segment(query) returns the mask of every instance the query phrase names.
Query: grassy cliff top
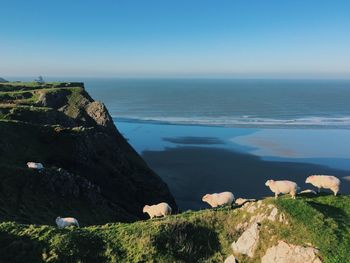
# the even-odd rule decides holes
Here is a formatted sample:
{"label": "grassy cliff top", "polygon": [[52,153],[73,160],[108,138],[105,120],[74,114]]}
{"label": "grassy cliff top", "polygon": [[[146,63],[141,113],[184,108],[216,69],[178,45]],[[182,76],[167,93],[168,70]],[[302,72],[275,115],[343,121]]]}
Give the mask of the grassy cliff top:
{"label": "grassy cliff top", "polygon": [[224,208],[216,210],[209,209],[195,212],[190,211],[162,219],[156,219],[131,223],[112,223],[104,225],[76,228],[68,228],[60,230],[53,226],[41,225],[24,225],[11,222],[0,223],[0,261],[10,258],[15,262],[78,262],[223,262],[226,257],[232,253],[230,246],[241,234],[242,230],[237,230],[237,226],[245,222],[249,222],[252,217],[269,209],[272,205],[285,215],[287,224],[276,221],[264,220],[261,224],[260,240],[253,259],[238,255],[239,262],[258,262],[268,248],[276,244],[278,240],[285,240],[292,244],[309,246],[311,244],[319,249],[319,255],[323,262],[349,262],[350,254],[350,197],[323,195],[315,197],[305,195],[293,200],[288,197],[283,197],[275,201],[271,197],[262,201],[262,206],[251,213],[244,207],[233,209]]}
{"label": "grassy cliff top", "polygon": [[47,94],[54,96],[56,94],[64,92],[70,96],[67,98],[74,100],[80,94],[84,91],[84,87],[83,83],[77,82],[52,82],[41,84],[34,82],[9,82],[7,83],[0,83],[0,120],[5,119],[11,119],[10,117],[6,118],[6,114],[10,109],[19,108],[23,110],[32,111],[37,111],[50,110],[46,107],[42,107],[43,105],[41,98]]}

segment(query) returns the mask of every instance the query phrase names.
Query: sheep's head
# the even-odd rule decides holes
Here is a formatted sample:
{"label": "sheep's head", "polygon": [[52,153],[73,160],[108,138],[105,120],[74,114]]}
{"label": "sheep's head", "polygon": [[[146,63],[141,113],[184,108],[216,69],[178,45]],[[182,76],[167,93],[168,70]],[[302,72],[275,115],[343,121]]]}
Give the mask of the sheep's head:
{"label": "sheep's head", "polygon": [[266,186],[270,186],[270,184],[274,182],[274,180],[267,180],[265,184]]}
{"label": "sheep's head", "polygon": [[143,213],[146,213],[148,211],[149,207],[149,205],[145,205],[143,208]]}
{"label": "sheep's head", "polygon": [[208,202],[210,200],[211,196],[210,194],[207,194],[203,196],[202,199],[203,202]]}
{"label": "sheep's head", "polygon": [[313,179],[315,176],[313,175],[308,177],[307,176],[305,183],[311,183]]}
{"label": "sheep's head", "polygon": [[56,221],[56,224],[61,218],[62,217],[58,216],[55,221]]}

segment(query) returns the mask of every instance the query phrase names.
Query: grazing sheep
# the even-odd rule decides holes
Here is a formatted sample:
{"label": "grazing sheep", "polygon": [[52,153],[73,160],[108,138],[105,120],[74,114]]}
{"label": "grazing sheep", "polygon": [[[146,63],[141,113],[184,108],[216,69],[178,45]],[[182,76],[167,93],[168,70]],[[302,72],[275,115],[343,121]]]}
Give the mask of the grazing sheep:
{"label": "grazing sheep", "polygon": [[44,167],[42,163],[28,162],[27,163],[28,168],[32,169],[36,169],[40,170],[45,168]]}
{"label": "grazing sheep", "polygon": [[318,192],[320,192],[321,188],[328,189],[329,189],[334,192],[334,196],[336,196],[340,189],[340,181],[337,177],[329,175],[312,175],[308,177],[307,177],[306,181],[304,182],[309,183],[318,188]]}
{"label": "grazing sheep", "polygon": [[277,181],[271,180],[267,180],[269,181],[266,181],[265,185],[269,187],[271,191],[275,193],[275,199],[277,199],[277,198],[280,193],[284,194],[288,194],[289,193],[292,197],[294,200],[296,197],[296,193],[299,188],[295,182],[290,181],[286,180]]}
{"label": "grazing sheep", "polygon": [[153,217],[157,217],[169,215],[172,213],[172,209],[167,203],[163,202],[158,204],[149,206],[150,205],[145,205],[143,209],[143,213],[148,213],[151,220]]}
{"label": "grazing sheep", "polygon": [[221,192],[223,193],[219,193],[207,194],[202,197],[202,201],[205,202],[207,202],[211,207],[215,208],[219,206],[232,205],[235,199],[233,194],[230,192]]}
{"label": "grazing sheep", "polygon": [[63,218],[59,217],[56,218],[56,223],[58,227],[59,228],[61,229],[68,226],[74,225],[78,227],[79,227],[79,223],[78,223],[77,219],[70,217]]}

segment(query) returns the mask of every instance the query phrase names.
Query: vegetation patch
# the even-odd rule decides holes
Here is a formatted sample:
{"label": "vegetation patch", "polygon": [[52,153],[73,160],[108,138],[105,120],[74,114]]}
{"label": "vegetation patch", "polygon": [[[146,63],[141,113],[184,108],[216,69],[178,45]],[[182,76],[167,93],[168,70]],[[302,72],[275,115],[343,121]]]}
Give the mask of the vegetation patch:
{"label": "vegetation patch", "polygon": [[[222,208],[215,211],[210,209],[195,212],[191,211],[161,219],[156,219],[131,223],[116,223],[78,228],[72,227],[60,230],[53,226],[37,225],[25,225],[12,222],[5,222],[0,224],[0,262],[12,259],[12,262],[223,262],[226,257],[232,253],[230,246],[241,234],[240,230],[235,230],[235,226],[250,219],[243,209],[232,209]],[[259,246],[253,259],[243,256],[239,256],[239,262],[259,262],[266,249],[274,245],[280,240],[284,240],[292,244],[309,246],[314,245],[319,249],[322,260],[327,263],[344,262],[349,262],[349,226],[350,196],[344,196],[336,197],[328,195],[323,195],[316,197],[298,197],[296,201],[284,196],[275,201],[269,198],[262,202],[266,205],[273,203],[287,216],[289,224],[285,224],[278,221],[264,221],[261,228]]]}

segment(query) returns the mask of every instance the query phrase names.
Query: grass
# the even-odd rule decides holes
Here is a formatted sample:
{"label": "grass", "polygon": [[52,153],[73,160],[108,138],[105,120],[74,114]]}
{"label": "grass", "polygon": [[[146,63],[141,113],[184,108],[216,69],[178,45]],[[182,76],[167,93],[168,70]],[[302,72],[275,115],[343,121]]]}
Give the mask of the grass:
{"label": "grass", "polygon": [[[77,106],[81,101],[86,100],[86,95],[83,86],[79,83],[62,83],[58,82],[46,83],[41,85],[34,82],[18,82],[13,83],[8,83],[0,84],[0,119],[24,121],[33,122],[41,116],[35,114],[45,113],[53,110],[49,108],[41,107],[39,100],[41,95],[46,94],[52,95],[60,93],[67,95],[67,108],[65,114],[69,117],[75,118],[80,115]],[[46,114],[41,114],[42,119],[50,119],[50,117]],[[52,116],[51,118],[57,118],[57,114]]]}
{"label": "grass", "polygon": [[[0,258],[0,262],[193,262],[222,262],[232,252],[230,246],[243,232],[235,227],[240,223],[248,222],[253,215],[241,209],[227,209],[191,211],[158,220],[139,221],[134,223],[111,223],[103,225],[90,225],[99,222],[106,222],[123,212],[115,211],[111,208],[88,205],[83,201],[49,195],[39,187],[42,177],[38,172],[25,169],[25,164],[29,159],[34,161],[39,160],[47,164],[57,164],[74,169],[76,165],[71,162],[76,152],[73,147],[78,139],[93,138],[88,128],[74,127],[61,127],[49,124],[50,119],[57,120],[54,109],[40,106],[37,102],[41,93],[54,94],[64,91],[66,101],[64,114],[71,118],[77,118],[81,113],[79,108],[90,99],[79,84],[70,83],[67,87],[60,83],[52,83],[41,85],[34,83],[0,83],[0,222]],[[238,255],[239,262],[259,262],[267,248],[277,244],[278,240],[284,240],[297,245],[313,245],[319,248],[322,260],[327,263],[350,262],[350,196],[335,197],[328,195],[313,196],[303,195],[294,200],[284,196],[276,200],[268,198],[263,201],[265,205],[273,204],[288,217],[288,225],[278,222],[264,221],[260,233],[260,241],[253,259]],[[59,230],[54,225],[54,219],[59,213],[77,216],[83,227]],[[266,212],[265,206],[253,212],[258,213]],[[19,224],[24,223],[39,223],[37,224]]]}
{"label": "grass", "polygon": [[287,211],[293,220],[293,223],[290,229],[284,233],[284,238],[292,237],[299,240],[306,239],[320,249],[324,262],[350,262],[350,200],[349,196],[344,196],[334,197],[325,195],[317,198],[306,198],[301,202],[292,202],[292,200],[284,200],[282,199],[276,202],[279,207],[284,210]]}
{"label": "grass", "polygon": [[[249,220],[249,215],[241,209],[230,209],[225,208],[216,210],[190,211],[163,219],[158,219],[128,223],[112,223],[101,225],[83,227],[78,229],[73,227],[60,230],[53,226],[41,225],[25,225],[12,222],[5,222],[0,224],[0,262],[6,260],[11,257],[12,262],[68,262],[222,262],[231,252],[230,246],[242,233],[234,229],[238,223]],[[350,196],[335,197],[327,195],[317,197],[300,197],[296,200],[281,198],[276,201],[270,198],[263,200],[265,204],[273,203],[286,214],[289,222],[288,226],[279,222],[263,221],[261,230],[259,246],[253,259],[242,256],[238,257],[241,262],[258,262],[268,247],[275,245],[278,240],[286,240],[292,244],[303,245],[315,245],[320,251],[320,256],[324,262],[350,262],[349,246],[350,234],[349,230]]]}

